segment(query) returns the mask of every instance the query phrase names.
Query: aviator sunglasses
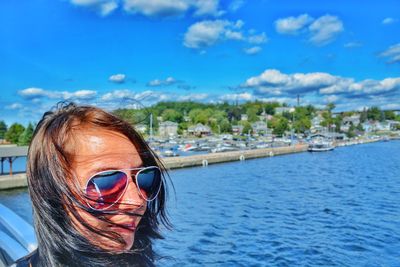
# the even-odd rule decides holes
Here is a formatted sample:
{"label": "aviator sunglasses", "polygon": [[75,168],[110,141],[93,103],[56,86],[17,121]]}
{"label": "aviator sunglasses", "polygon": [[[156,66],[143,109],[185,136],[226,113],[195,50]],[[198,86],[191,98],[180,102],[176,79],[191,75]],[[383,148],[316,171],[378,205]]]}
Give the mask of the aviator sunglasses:
{"label": "aviator sunglasses", "polygon": [[125,169],[113,170],[108,170],[97,173],[90,177],[86,184],[84,192],[88,200],[87,202],[90,208],[97,210],[104,210],[108,209],[118,202],[127,189],[129,180],[131,177],[135,183],[140,196],[147,201],[151,201],[156,198],[161,188],[162,183],[161,172],[158,166],[150,166],[146,167]]}

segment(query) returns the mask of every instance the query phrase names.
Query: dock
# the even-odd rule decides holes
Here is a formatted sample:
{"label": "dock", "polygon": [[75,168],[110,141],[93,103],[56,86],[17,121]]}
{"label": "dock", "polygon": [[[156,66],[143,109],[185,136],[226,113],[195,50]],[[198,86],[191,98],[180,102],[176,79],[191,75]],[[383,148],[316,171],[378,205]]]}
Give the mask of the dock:
{"label": "dock", "polygon": [[[200,166],[208,166],[209,164],[224,163],[224,162],[241,161],[257,158],[266,157],[270,157],[287,154],[296,153],[307,151],[308,144],[296,144],[298,145],[281,147],[247,150],[205,154],[189,156],[180,157],[162,158],[163,163],[168,170]],[[7,175],[0,175],[0,190],[20,188],[27,187],[26,173],[17,173],[19,174]]]}

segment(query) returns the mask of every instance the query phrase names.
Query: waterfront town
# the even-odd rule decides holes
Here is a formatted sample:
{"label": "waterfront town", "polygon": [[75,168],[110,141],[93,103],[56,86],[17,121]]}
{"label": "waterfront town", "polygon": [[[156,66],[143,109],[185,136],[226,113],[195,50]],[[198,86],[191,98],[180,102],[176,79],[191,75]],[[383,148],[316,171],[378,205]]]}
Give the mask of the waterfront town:
{"label": "waterfront town", "polygon": [[[190,140],[214,139],[219,137],[225,140],[245,141],[270,140],[289,142],[294,140],[305,139],[316,134],[323,134],[327,137],[334,139],[341,140],[368,135],[395,135],[400,129],[400,110],[382,110],[378,107],[365,108],[360,111],[334,112],[335,106],[332,102],[319,109],[311,105],[291,107],[277,102],[263,102],[257,101],[240,104],[207,104],[190,102],[161,102],[148,108],[134,109],[115,109],[113,113],[129,122],[150,142],[158,141],[163,142],[180,138]],[[14,123],[8,126],[0,117],[0,144],[7,144],[28,145],[34,130],[34,122],[24,126],[18,123]]]}
{"label": "waterfront town", "polygon": [[[298,105],[293,107],[275,102],[265,102],[257,101],[240,104],[236,103],[206,104],[188,101],[189,102],[160,102],[148,108],[134,109],[115,109],[113,113],[129,122],[142,134],[153,149],[162,157],[192,156],[198,154],[203,154],[273,148],[281,148],[305,144],[308,151],[324,151],[331,150],[337,146],[361,141],[398,139],[400,135],[400,113],[396,110],[382,110],[378,107],[365,108],[360,111],[334,112],[335,106],[332,102],[319,109],[311,105],[303,106]],[[5,147],[25,146],[25,151],[34,131],[34,123],[29,123],[26,127],[18,123],[8,126],[0,119],[0,147]],[[8,156],[4,155],[1,159],[1,173],[3,174],[4,164],[7,160],[12,170],[13,155]],[[26,152],[19,152],[21,157]]]}

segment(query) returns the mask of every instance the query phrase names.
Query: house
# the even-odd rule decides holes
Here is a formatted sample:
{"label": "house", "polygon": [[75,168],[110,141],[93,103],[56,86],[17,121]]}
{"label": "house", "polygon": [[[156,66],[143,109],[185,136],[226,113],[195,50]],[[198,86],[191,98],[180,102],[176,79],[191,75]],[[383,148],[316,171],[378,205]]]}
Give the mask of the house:
{"label": "house", "polygon": [[262,121],[258,121],[252,124],[251,125],[254,133],[262,135],[269,134],[272,132],[271,129],[269,129],[266,123]]}
{"label": "house", "polygon": [[166,137],[169,136],[173,136],[177,135],[178,125],[178,123],[169,121],[164,121],[166,122],[161,122],[159,125],[159,135],[162,136]]}
{"label": "house", "polygon": [[311,121],[311,125],[310,132],[313,133],[323,132],[327,132],[327,127],[325,127],[321,126],[321,124],[324,119],[321,114],[320,112],[317,116],[313,117]]}
{"label": "house", "polygon": [[365,132],[368,133],[373,132],[377,130],[376,126],[376,122],[372,121],[367,121],[361,124]]}
{"label": "house", "polygon": [[349,130],[352,125],[355,126],[359,125],[360,123],[360,114],[352,114],[354,115],[344,117],[342,120],[342,123],[340,127],[341,130],[346,132],[349,131]]}
{"label": "house", "polygon": [[196,124],[198,125],[190,126],[188,129],[188,134],[191,135],[197,136],[199,137],[203,136],[207,136],[211,134],[211,130],[210,127],[204,125],[200,123]]}
{"label": "house", "polygon": [[248,115],[246,114],[241,114],[241,121],[247,121],[248,119]]}
{"label": "house", "polygon": [[390,130],[396,130],[397,128],[400,124],[400,122],[398,121],[391,120],[387,120],[387,122],[389,125]]}
{"label": "house", "polygon": [[232,133],[235,135],[240,135],[242,133],[244,126],[242,125],[232,125]]}
{"label": "house", "polygon": [[391,130],[391,126],[390,123],[386,122],[388,121],[384,121],[382,122],[377,122],[376,125],[376,130],[381,131],[389,131]]}

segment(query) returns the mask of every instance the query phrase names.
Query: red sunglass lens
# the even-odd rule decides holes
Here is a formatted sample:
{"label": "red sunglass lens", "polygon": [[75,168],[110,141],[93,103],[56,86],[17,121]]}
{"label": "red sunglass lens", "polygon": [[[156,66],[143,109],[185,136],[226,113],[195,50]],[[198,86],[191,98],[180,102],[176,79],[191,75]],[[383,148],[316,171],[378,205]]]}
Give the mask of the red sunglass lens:
{"label": "red sunglass lens", "polygon": [[89,180],[86,190],[86,194],[92,207],[92,208],[101,210],[109,207],[118,201],[123,193],[127,183],[127,178],[125,173],[120,171],[111,171],[107,172],[104,172],[93,177]]}

